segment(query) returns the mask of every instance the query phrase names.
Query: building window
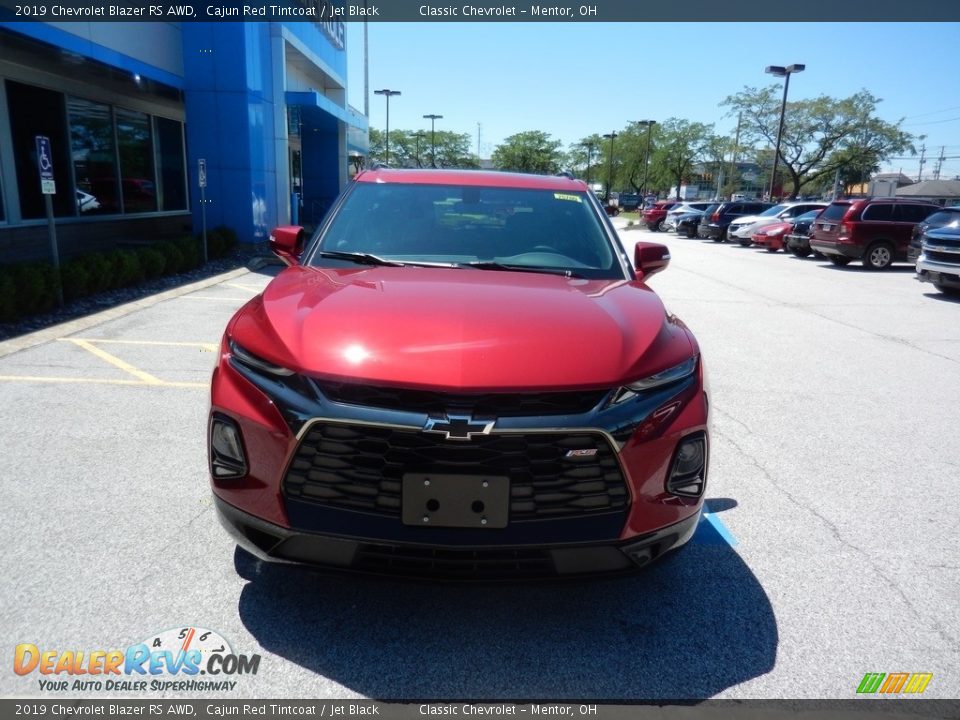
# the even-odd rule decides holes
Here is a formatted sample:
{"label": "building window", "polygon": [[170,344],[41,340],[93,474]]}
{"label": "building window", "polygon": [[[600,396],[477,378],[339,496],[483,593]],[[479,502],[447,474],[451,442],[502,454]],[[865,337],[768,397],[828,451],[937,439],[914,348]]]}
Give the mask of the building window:
{"label": "building window", "polygon": [[84,216],[120,213],[118,188],[114,128],[110,106],[68,96],[67,102],[74,173],[76,183],[78,212]]}
{"label": "building window", "polygon": [[123,209],[124,213],[151,212],[157,210],[157,195],[154,175],[152,138],[150,118],[147,114],[119,108],[115,108],[116,132],[120,163]]}
{"label": "building window", "polygon": [[77,212],[71,181],[70,156],[63,94],[7,80],[6,87],[21,215],[25,219],[37,219],[45,216],[44,199],[41,193],[39,173],[36,154],[36,135],[46,136],[50,139],[57,192],[52,198],[55,216],[73,216]]}
{"label": "building window", "polygon": [[157,175],[160,186],[160,210],[187,210],[187,200],[183,132],[181,123],[167,118],[155,117]]}

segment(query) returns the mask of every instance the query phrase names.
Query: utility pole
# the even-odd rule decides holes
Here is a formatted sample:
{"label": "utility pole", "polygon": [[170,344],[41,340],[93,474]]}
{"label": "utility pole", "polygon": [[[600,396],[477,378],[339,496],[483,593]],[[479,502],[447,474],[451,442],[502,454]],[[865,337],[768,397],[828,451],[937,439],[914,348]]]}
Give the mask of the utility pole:
{"label": "utility pole", "polygon": [[921,147],[921,153],[920,157],[919,166],[918,183],[922,181],[923,167],[925,163],[925,153],[926,149],[925,144]]}
{"label": "utility pole", "polygon": [[937,161],[936,169],[934,172],[934,179],[939,181],[940,177],[940,173],[943,161],[945,158],[944,152],[945,150],[945,146],[941,146],[941,152],[939,157]]}
{"label": "utility pole", "polygon": [[479,121],[477,124],[477,157],[478,167],[481,163],[481,131],[482,125]]}
{"label": "utility pole", "polygon": [[736,164],[739,151],[739,139],[741,131],[742,121],[742,111],[738,115],[738,121],[735,138],[735,142],[732,156],[730,166],[729,181],[733,189],[732,192],[737,191],[736,184],[737,179],[736,172]]}

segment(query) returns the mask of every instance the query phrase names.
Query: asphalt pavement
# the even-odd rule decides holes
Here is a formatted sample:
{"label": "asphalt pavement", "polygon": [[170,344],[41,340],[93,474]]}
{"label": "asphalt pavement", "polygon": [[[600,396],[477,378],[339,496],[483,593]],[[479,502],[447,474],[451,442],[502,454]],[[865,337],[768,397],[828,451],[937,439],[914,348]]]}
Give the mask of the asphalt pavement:
{"label": "asphalt pavement", "polygon": [[[232,313],[270,281],[271,270],[234,274],[176,296],[51,331],[14,347],[0,343],[0,434],[3,438],[0,631],[7,641],[63,651],[124,648],[172,627],[215,629],[237,653],[262,655],[258,673],[235,677],[236,686],[219,697],[499,699],[853,698],[865,672],[933,673],[924,697],[960,698],[960,520],[960,437],[956,432],[960,391],[960,304],[915,281],[907,265],[880,273],[625,227],[615,220],[628,251],[637,240],[667,242],[672,265],[649,283],[694,332],[711,376],[713,431],[708,510],[692,544],[673,556],[628,579],[534,585],[456,586],[344,577],[261,564],[237,549],[215,519],[208,486],[205,443],[209,378],[221,332]],[[0,675],[0,696],[41,696],[37,673],[19,677],[8,662]],[[100,697],[140,697],[136,692],[101,692]],[[88,697],[69,689],[58,697]]]}

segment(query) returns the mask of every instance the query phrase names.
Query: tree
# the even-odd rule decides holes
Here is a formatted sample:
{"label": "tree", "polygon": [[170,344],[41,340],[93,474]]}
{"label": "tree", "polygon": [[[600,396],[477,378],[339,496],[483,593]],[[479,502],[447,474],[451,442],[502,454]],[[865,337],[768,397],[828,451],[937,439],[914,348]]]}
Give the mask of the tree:
{"label": "tree", "polygon": [[507,137],[504,142],[496,147],[492,155],[492,162],[497,169],[517,172],[547,174],[556,174],[564,164],[565,158],[560,148],[561,142],[552,138],[549,134],[541,131],[525,131]]}
{"label": "tree", "polygon": [[675,118],[670,118],[655,127],[659,142],[656,152],[652,152],[652,165],[661,182],[665,180],[671,185],[675,187],[676,199],[680,200],[680,188],[684,181],[690,179],[694,163],[705,155],[713,137],[712,125]]}
{"label": "tree", "polygon": [[[431,132],[390,129],[390,151],[389,166],[399,168],[431,167],[430,159],[431,149]],[[470,150],[470,134],[460,134],[450,131],[437,131],[435,135],[436,143],[436,166],[442,168],[475,168],[479,165]],[[368,166],[374,162],[384,162],[386,156],[385,133],[372,127],[369,131],[369,155]]]}
{"label": "tree", "polygon": [[[836,99],[824,96],[787,103],[779,157],[779,162],[791,180],[790,198],[795,198],[807,184],[818,184],[837,171],[857,166],[862,169],[877,166],[888,157],[907,151],[914,152],[911,135],[901,129],[902,119],[893,124],[876,117],[876,108],[880,100],[864,89],[848,98]],[[747,142],[762,143],[775,148],[781,108],[781,86],[775,84],[762,89],[746,87],[741,92],[726,98],[723,104],[731,108],[731,112],[743,112],[742,136]]]}

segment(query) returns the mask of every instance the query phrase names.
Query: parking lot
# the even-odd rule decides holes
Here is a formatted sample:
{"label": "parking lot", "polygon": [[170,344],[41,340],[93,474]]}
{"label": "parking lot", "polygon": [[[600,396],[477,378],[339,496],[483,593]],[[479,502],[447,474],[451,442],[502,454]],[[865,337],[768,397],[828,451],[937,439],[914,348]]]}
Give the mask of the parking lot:
{"label": "parking lot", "polygon": [[[960,519],[960,435],[956,432],[960,391],[960,303],[918,283],[906,264],[878,274],[755,249],[629,229],[617,219],[627,250],[639,239],[668,243],[672,265],[649,283],[697,335],[710,374],[714,428],[706,515],[690,547],[627,579],[536,585],[457,586],[342,577],[260,564],[238,550],[216,521],[208,488],[205,440],[209,379],[222,330],[232,313],[269,282],[271,271],[248,272],[85,328],[50,334],[41,344],[4,355],[0,343],[0,422],[4,516],[0,630],[7,639],[51,649],[120,649],[171,628],[192,626],[218,631],[236,652],[262,655],[258,673],[241,677],[223,697],[604,699],[699,698],[852,698],[865,672],[933,673],[924,697],[960,697]],[[40,696],[37,675],[22,677],[0,672],[0,696]]]}

